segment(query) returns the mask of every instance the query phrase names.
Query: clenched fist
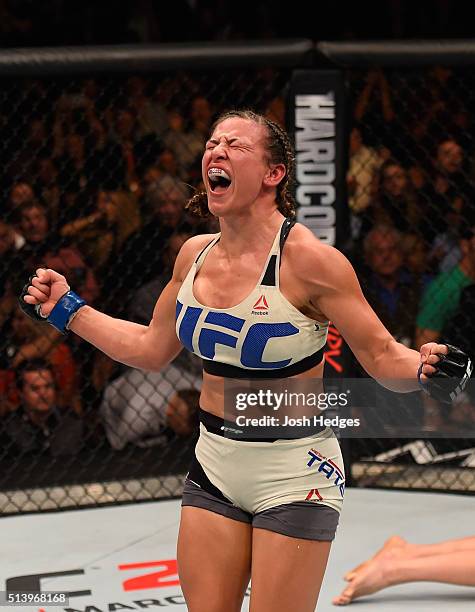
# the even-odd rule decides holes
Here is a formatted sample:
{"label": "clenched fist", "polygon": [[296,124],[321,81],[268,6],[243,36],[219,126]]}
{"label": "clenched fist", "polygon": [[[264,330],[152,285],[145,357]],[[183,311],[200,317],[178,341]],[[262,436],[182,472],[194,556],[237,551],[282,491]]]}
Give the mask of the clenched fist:
{"label": "clenched fist", "polygon": [[[51,269],[47,269],[39,268],[34,275],[30,277],[28,284],[24,286],[21,296],[21,299],[27,304],[33,306],[33,310],[43,318],[47,318],[58,301],[62,296],[70,290],[70,288],[64,276]],[[22,309],[31,316],[31,312]]]}
{"label": "clenched fist", "polygon": [[419,382],[427,393],[436,399],[445,403],[451,403],[462,393],[473,371],[473,365],[471,359],[463,351],[456,347],[448,344],[441,344],[430,342],[420,347],[421,361],[418,373]]}
{"label": "clenched fist", "polygon": [[431,342],[425,344],[420,347],[421,363],[421,370],[420,375],[421,381],[426,382],[430,376],[437,373],[437,365],[442,360],[443,360],[448,353],[448,346],[444,344],[440,344],[435,342]]}
{"label": "clenched fist", "polygon": [[46,321],[64,334],[67,330],[70,319],[86,302],[70,290],[69,286],[64,276],[51,269],[38,268],[24,287],[19,298],[20,306],[24,313],[35,320]]}

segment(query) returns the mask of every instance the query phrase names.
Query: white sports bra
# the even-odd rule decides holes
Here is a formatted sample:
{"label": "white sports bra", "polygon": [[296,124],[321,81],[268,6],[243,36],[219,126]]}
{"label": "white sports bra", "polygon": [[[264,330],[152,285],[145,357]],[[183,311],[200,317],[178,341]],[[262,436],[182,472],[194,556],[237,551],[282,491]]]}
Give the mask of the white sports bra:
{"label": "white sports bra", "polygon": [[278,378],[292,376],[308,370],[321,362],[328,331],[328,323],[317,322],[303,314],[282,295],[279,288],[279,273],[282,250],[286,239],[295,221],[286,218],[274,241],[259,281],[247,298],[237,305],[224,309],[207,307],[196,300],[193,291],[194,278],[208,253],[220,238],[220,233],[202,250],[191,267],[178,293],[176,307],[176,329],[178,337],[186,348],[203,359],[203,367],[206,372],[230,378]]}

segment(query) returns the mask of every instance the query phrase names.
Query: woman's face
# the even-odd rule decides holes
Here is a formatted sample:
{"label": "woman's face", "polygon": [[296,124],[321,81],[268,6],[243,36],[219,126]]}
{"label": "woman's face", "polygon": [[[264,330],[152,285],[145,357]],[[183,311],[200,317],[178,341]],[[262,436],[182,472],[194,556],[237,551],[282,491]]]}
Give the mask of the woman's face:
{"label": "woman's face", "polygon": [[218,217],[245,212],[256,200],[262,192],[264,179],[269,170],[268,156],[265,147],[266,132],[265,127],[250,120],[233,117],[225,120],[218,124],[206,145],[206,149],[202,161],[202,174],[208,197],[208,206],[211,213]]}

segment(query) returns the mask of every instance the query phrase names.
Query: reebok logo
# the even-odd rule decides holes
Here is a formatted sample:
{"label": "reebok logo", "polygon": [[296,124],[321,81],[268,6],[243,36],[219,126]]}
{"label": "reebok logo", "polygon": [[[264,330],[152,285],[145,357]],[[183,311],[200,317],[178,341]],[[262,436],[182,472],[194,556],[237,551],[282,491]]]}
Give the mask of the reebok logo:
{"label": "reebok logo", "polygon": [[269,313],[269,307],[265,296],[261,295],[254,305],[251,314],[258,315],[268,315]]}
{"label": "reebok logo", "polygon": [[323,498],[320,494],[318,489],[315,488],[310,490],[306,497],[306,501],[318,502],[323,500]]}

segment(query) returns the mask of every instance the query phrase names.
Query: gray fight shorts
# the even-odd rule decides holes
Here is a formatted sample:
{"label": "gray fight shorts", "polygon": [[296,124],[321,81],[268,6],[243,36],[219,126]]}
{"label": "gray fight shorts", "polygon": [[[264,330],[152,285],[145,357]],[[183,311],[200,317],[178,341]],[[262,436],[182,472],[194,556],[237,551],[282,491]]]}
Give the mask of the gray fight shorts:
{"label": "gray fight shorts", "polygon": [[308,437],[259,441],[231,439],[223,434],[221,428],[224,420],[200,409],[200,436],[196,446],[194,458],[185,482],[182,505],[200,507],[232,519],[295,538],[330,541],[334,539],[342,506],[345,480],[343,462],[338,440],[329,427]]}

